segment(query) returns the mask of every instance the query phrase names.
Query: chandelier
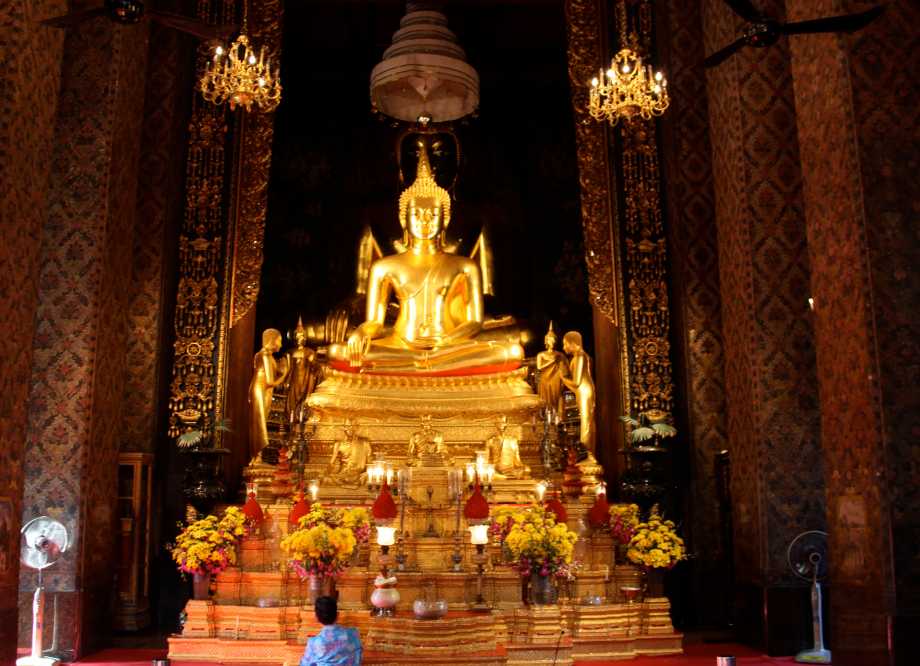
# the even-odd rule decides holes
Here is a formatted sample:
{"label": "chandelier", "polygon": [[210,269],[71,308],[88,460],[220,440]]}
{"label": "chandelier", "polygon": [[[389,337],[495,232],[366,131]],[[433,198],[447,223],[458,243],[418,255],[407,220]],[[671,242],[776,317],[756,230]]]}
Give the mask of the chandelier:
{"label": "chandelier", "polygon": [[607,120],[614,125],[622,118],[640,117],[646,120],[662,115],[669,105],[667,82],[661,71],[654,72],[652,67],[644,63],[638,52],[638,38],[634,33],[627,38],[627,17],[625,0],[618,2],[618,16],[620,28],[620,43],[622,47],[614,56],[609,69],[605,72],[601,70],[598,77],[592,78],[589,99],[589,113],[596,120]]}
{"label": "chandelier", "polygon": [[218,105],[228,102],[232,111],[240,104],[248,113],[254,104],[263,112],[273,111],[279,104],[281,97],[280,77],[277,68],[273,73],[271,58],[266,52],[264,46],[257,55],[246,34],[247,16],[247,3],[244,2],[242,28],[240,34],[226,51],[221,45],[216,47],[212,61],[208,64],[201,78],[199,87],[204,98],[208,101]]}

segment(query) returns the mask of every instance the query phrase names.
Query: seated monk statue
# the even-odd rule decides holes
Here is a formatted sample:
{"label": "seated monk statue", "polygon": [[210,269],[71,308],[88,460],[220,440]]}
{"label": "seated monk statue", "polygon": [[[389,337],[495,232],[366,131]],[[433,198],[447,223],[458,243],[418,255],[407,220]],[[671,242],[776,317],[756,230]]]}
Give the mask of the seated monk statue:
{"label": "seated monk statue", "polygon": [[428,467],[445,465],[449,463],[449,457],[443,434],[437,430],[433,429],[430,416],[424,416],[422,420],[422,429],[413,433],[410,438],[407,456],[407,465],[411,467],[417,466]]}
{"label": "seated monk statue", "polygon": [[[404,231],[405,251],[378,259],[371,265],[366,293],[366,320],[355,329],[344,344],[334,344],[329,347],[330,364],[337,369],[382,374],[462,375],[509,371],[519,367],[524,353],[518,339],[502,330],[483,330],[484,319],[482,278],[479,265],[468,257],[448,252],[444,247],[444,232],[450,220],[450,197],[447,191],[438,186],[431,171],[424,143],[420,147],[417,175],[413,184],[402,192],[399,201],[399,219]],[[392,328],[384,323],[390,298],[395,298],[399,306],[398,315]]]}
{"label": "seated monk statue", "polygon": [[372,459],[372,449],[369,439],[358,435],[356,428],[349,418],[345,420],[344,427],[345,438],[335,442],[332,454],[322,482],[345,487],[358,487],[366,484],[366,470]]}
{"label": "seated monk statue", "polygon": [[507,417],[503,416],[498,425],[498,433],[487,440],[486,445],[489,461],[495,467],[495,478],[501,479],[506,478],[520,479],[530,477],[530,468],[522,462],[520,455],[519,442],[517,438],[507,433]]}

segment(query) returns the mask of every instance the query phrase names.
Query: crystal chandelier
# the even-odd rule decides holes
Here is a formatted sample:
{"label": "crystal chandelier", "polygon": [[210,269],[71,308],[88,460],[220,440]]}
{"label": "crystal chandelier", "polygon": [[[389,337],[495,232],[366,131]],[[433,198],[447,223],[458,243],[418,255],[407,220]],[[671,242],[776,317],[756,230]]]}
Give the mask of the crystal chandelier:
{"label": "crystal chandelier", "polygon": [[279,104],[281,97],[280,77],[277,68],[273,73],[271,58],[266,52],[264,46],[257,56],[246,34],[247,20],[247,3],[244,2],[242,28],[240,34],[227,50],[220,46],[216,47],[213,58],[201,78],[199,86],[204,98],[208,101],[218,105],[228,102],[232,111],[240,104],[248,113],[254,103],[263,112],[273,111]]}
{"label": "crystal chandelier", "polygon": [[667,82],[661,71],[653,72],[652,66],[644,64],[638,52],[638,37],[634,34],[627,36],[627,25],[626,0],[621,0],[617,7],[621,49],[613,58],[609,69],[605,72],[601,70],[598,77],[592,78],[589,99],[589,114],[597,120],[605,119],[615,125],[620,119],[638,116],[647,120],[653,117],[662,115],[669,105]]}

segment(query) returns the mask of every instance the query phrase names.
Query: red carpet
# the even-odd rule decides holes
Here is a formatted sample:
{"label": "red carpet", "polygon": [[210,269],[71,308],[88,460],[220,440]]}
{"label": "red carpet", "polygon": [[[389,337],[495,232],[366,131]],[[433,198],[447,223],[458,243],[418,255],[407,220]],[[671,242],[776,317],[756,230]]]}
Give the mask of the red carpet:
{"label": "red carpet", "polygon": [[[794,663],[791,657],[769,657],[749,648],[733,644],[697,644],[685,645],[685,654],[678,656],[644,657],[631,660],[608,662],[575,662],[576,666],[714,666],[716,655],[734,655],[736,659],[736,666],[769,666]],[[98,666],[118,664],[124,666],[149,666],[154,658],[163,658],[166,654],[166,649],[105,649],[74,663],[84,666]],[[211,666],[206,662],[186,662],[171,662],[176,666]]]}

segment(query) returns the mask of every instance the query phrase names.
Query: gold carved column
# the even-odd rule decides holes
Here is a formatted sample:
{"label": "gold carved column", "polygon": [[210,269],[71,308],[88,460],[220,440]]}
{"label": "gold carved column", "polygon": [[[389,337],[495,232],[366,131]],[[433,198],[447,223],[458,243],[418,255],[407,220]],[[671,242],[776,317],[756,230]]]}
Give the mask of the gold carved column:
{"label": "gold carved column", "polygon": [[583,231],[590,297],[594,312],[595,376],[597,391],[596,417],[598,438],[597,457],[605,469],[608,483],[613,483],[622,464],[617,452],[624,444],[624,434],[617,417],[627,410],[629,390],[629,363],[625,321],[620,240],[616,211],[617,204],[615,171],[611,159],[611,130],[606,124],[595,122],[588,113],[588,83],[608,54],[608,50],[604,3],[600,0],[565,0],[568,48],[568,67],[575,123]]}
{"label": "gold carved column", "polygon": [[[170,397],[169,436],[195,429],[211,434],[215,421],[230,416],[234,433],[246,432],[244,420],[246,393],[248,374],[228,371],[245,355],[248,368],[252,352],[255,303],[259,289],[274,115],[239,110],[232,114],[227,107],[209,104],[197,93],[193,95],[186,169],[186,197],[184,217],[179,240],[179,275],[175,321],[176,337]],[[269,0],[253,4],[249,12],[250,35],[257,47],[264,45],[276,60],[280,59],[282,8],[279,0]],[[196,16],[213,24],[238,23],[241,7],[235,0],[199,0]],[[213,442],[230,447],[231,468],[241,467],[235,455],[240,447],[236,435],[230,435],[225,442]],[[197,71],[199,75],[212,54],[204,44],[197,53]],[[230,376],[246,378],[231,382]]]}
{"label": "gold carved column", "polygon": [[[593,120],[587,112],[589,83],[601,67],[606,68],[613,51],[607,36],[618,31],[610,24],[605,0],[566,0],[569,74],[575,120],[585,247],[591,301],[595,311],[595,349],[598,390],[598,433],[607,450],[603,462],[608,469],[619,466],[615,451],[623,446],[624,433],[617,417],[627,412],[634,414],[656,408],[670,413],[673,402],[673,385],[669,338],[668,259],[661,192],[655,120],[636,119],[613,126]],[[645,56],[652,51],[652,3],[638,3],[632,6],[634,26]]]}

